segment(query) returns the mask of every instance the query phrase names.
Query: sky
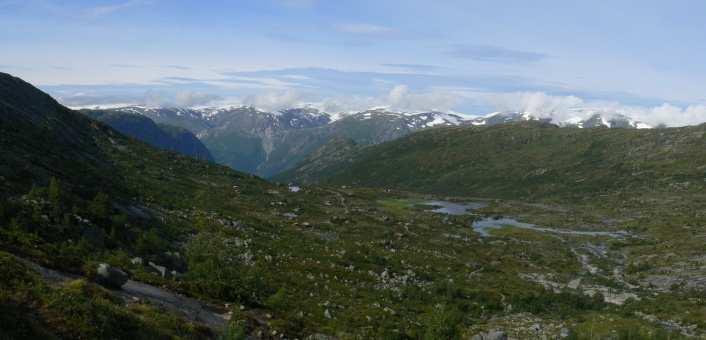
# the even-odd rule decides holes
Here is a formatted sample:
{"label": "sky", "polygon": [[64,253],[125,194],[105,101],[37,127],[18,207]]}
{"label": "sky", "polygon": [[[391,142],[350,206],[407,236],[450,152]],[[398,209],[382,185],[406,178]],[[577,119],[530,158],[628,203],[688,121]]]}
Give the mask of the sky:
{"label": "sky", "polygon": [[231,0],[192,1],[184,0],[0,0],[0,70],[26,79],[70,107],[114,106],[118,105],[183,106],[251,105],[270,110],[310,104],[330,112],[353,111],[382,106],[401,111],[443,110],[474,116],[496,111],[531,111],[550,115],[578,107],[624,113],[651,124],[678,126],[706,122],[706,20],[706,1],[694,0],[587,1],[519,0],[476,1],[472,0]]}

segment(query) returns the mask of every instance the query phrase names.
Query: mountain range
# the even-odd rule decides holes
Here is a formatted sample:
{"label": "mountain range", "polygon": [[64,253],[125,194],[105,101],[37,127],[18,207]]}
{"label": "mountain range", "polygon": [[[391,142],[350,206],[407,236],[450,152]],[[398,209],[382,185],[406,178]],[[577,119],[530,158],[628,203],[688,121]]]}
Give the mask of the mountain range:
{"label": "mountain range", "polygon": [[638,129],[648,129],[653,127],[649,125],[633,119],[621,113],[587,108],[573,108],[561,115],[571,118],[557,119],[551,112],[547,113],[543,112],[536,113],[528,112],[495,112],[485,116],[467,120],[466,123],[477,126],[489,126],[508,123],[527,121],[538,121],[552,123],[562,127],[589,128],[615,128]]}
{"label": "mountain range", "polygon": [[[195,108],[153,108],[141,106],[131,106],[100,111],[105,113],[142,115],[158,123],[187,129],[197,136],[209,150],[216,162],[227,165],[235,169],[267,177],[271,177],[293,168],[313,152],[335,139],[348,139],[359,145],[374,145],[393,140],[417,131],[433,127],[470,125],[485,126],[532,120],[541,121],[552,121],[544,116],[525,112],[499,112],[476,118],[469,118],[459,114],[434,111],[413,113],[397,112],[382,108],[346,114],[330,114],[311,107],[283,109],[275,112],[268,112],[251,107]],[[633,120],[626,116],[608,112],[595,112],[585,109],[574,112],[576,117],[589,117],[585,119],[575,118],[555,123],[564,127],[593,128],[603,127],[616,128],[646,128],[650,126]]]}
{"label": "mountain range", "polygon": [[286,109],[275,112],[267,112],[251,107],[237,107],[194,109],[174,108],[153,108],[135,106],[103,110],[109,113],[138,114],[145,116],[160,124],[168,124],[186,129],[197,135],[213,155],[216,162],[227,165],[235,169],[267,177],[272,176],[293,167],[312,152],[335,138],[348,138],[362,145],[376,144],[395,139],[421,129],[437,126],[457,125],[463,122],[463,118],[457,115],[438,112],[430,112],[407,114],[377,109],[341,116],[336,116],[311,108]]}

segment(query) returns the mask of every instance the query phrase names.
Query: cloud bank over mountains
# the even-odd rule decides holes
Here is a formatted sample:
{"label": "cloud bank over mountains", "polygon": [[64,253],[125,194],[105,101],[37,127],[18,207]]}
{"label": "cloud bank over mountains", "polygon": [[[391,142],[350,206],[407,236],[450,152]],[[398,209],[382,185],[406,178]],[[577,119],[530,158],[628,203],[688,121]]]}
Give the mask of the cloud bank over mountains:
{"label": "cloud bank over mountains", "polygon": [[[466,89],[441,88],[424,91],[413,91],[406,85],[396,85],[377,96],[350,96],[345,95],[316,99],[302,91],[293,89],[275,90],[238,97],[226,97],[207,93],[190,91],[178,91],[174,96],[154,91],[146,91],[143,96],[109,97],[87,97],[82,94],[58,98],[65,104],[74,107],[112,107],[128,105],[194,107],[219,106],[252,106],[268,111],[275,111],[287,108],[309,106],[331,113],[358,112],[373,108],[384,108],[395,111],[406,112],[439,111],[460,113],[470,118],[494,112],[528,112],[539,118],[545,118],[559,122],[575,118],[588,119],[592,113],[600,113],[605,117],[624,115],[653,126],[663,125],[670,126],[682,126],[700,124],[706,122],[706,105],[677,106],[667,103],[656,106],[637,106],[623,105],[617,102],[591,101],[575,96],[562,96],[552,95],[542,92],[479,92]],[[463,111],[458,108],[464,106],[478,108],[475,112]]]}

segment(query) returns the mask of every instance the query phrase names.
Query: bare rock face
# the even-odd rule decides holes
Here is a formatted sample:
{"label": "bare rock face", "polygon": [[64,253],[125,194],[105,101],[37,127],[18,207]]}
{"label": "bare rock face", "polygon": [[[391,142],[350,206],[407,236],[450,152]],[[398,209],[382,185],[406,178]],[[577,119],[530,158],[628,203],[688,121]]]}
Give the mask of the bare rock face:
{"label": "bare rock face", "polygon": [[96,272],[96,282],[108,288],[113,289],[120,289],[128,280],[128,275],[120,269],[113,267],[106,263],[102,263],[98,265]]}

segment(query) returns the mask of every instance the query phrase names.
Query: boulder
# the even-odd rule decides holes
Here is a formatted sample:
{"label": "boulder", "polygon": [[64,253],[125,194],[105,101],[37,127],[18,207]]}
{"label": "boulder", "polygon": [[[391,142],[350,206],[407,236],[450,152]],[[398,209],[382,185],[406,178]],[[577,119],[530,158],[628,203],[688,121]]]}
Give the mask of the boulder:
{"label": "boulder", "polygon": [[96,282],[105,287],[112,289],[120,289],[128,280],[128,275],[123,271],[117,268],[115,268],[105,263],[100,263],[97,268],[96,273]]}

